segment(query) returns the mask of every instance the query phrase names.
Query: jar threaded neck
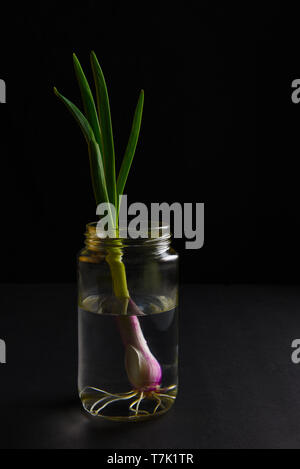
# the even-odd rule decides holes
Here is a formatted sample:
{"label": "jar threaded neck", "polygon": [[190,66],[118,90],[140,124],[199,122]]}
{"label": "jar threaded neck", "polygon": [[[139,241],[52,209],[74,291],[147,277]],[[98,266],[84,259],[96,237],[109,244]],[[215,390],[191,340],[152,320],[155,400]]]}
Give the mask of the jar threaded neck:
{"label": "jar threaded neck", "polygon": [[85,244],[87,248],[93,251],[100,251],[105,250],[108,248],[116,248],[132,250],[141,248],[146,250],[156,251],[159,253],[165,252],[169,249],[171,242],[171,234],[168,226],[159,226],[151,230],[151,229],[146,232],[142,233],[142,236],[135,238],[124,236],[128,232],[123,228],[119,229],[117,234],[120,236],[108,237],[107,233],[97,230],[97,222],[93,222],[86,225],[85,240]]}

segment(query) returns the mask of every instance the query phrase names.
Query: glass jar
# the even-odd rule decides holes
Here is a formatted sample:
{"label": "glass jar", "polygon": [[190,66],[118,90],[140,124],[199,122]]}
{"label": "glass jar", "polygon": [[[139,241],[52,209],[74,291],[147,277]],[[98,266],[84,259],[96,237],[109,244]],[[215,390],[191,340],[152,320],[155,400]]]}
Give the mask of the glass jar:
{"label": "glass jar", "polygon": [[85,248],[80,251],[78,258],[79,353],[79,372],[78,377],[79,393],[84,409],[92,415],[119,421],[148,419],[167,412],[176,400],[178,369],[177,304],[178,300],[178,255],[170,245],[170,234],[159,231],[159,236],[135,239],[129,238],[99,238],[96,233],[96,223],[87,224]]}

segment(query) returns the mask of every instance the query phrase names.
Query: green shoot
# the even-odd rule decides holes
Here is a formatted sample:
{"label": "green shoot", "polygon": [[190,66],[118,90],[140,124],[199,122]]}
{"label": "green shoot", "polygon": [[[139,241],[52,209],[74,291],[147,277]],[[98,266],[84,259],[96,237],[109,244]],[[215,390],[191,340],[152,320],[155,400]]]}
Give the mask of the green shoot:
{"label": "green shoot", "polygon": [[110,108],[109,99],[105,79],[95,53],[92,51],[90,56],[96,92],[98,113],[102,138],[104,166],[110,201],[115,205],[116,209],[118,203],[116,189],[115,158],[114,144]]}
{"label": "green shoot", "polygon": [[[55,93],[67,107],[72,114],[79,125],[87,142],[89,149],[91,174],[94,193],[97,205],[102,202],[109,202],[115,206],[117,215],[119,211],[119,198],[123,193],[138,141],[140,130],[143,110],[144,98],[144,94],[143,90],[141,91],[135,112],[129,139],[123,159],[117,181],[116,180],[114,144],[109,99],[105,79],[97,58],[95,52],[91,52],[91,64],[95,85],[97,100],[97,109],[96,107],[91,89],[77,57],[73,53],[73,60],[75,72],[81,93],[85,115],[70,101],[62,95],[54,88]],[[115,220],[113,225],[117,227],[117,220]]]}
{"label": "green shoot", "polygon": [[144,98],[144,92],[145,91],[141,90],[138,102],[136,108],[130,135],[127,147],[124,156],[120,170],[117,182],[117,190],[118,196],[122,196],[124,189],[135,152],[139,136],[141,124],[143,110]]}

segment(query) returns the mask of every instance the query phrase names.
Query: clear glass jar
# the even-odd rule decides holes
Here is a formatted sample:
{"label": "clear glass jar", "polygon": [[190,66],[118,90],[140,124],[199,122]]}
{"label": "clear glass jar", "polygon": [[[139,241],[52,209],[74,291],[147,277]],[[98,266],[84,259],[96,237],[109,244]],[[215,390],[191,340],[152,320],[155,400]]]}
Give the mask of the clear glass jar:
{"label": "clear glass jar", "polygon": [[148,419],[166,412],[173,405],[177,393],[178,371],[177,303],[178,299],[178,254],[170,247],[170,234],[159,234],[161,236],[135,239],[125,238],[99,238],[96,234],[96,223],[87,224],[85,247],[79,254],[78,259],[79,351],[79,364],[78,383],[80,396],[83,406],[91,415],[119,421]]}

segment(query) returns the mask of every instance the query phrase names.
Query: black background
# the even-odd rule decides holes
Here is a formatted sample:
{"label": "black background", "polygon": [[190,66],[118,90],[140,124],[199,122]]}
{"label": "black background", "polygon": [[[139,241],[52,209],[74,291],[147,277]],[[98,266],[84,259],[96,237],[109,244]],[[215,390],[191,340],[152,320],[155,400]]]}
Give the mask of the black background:
{"label": "black background", "polygon": [[296,11],[283,11],[278,2],[244,2],[240,6],[208,2],[170,7],[168,2],[145,4],[140,8],[124,3],[87,1],[84,5],[55,2],[27,4],[7,13],[1,36],[0,76],[7,83],[7,104],[0,106],[1,142],[2,261],[1,282],[62,282],[75,280],[75,255],[82,246],[85,223],[95,220],[95,206],[92,194],[86,145],[79,130],[66,110],[52,93],[53,85],[80,106],[80,98],[72,64],[72,51],[76,52],[90,80],[89,51],[95,48],[109,87],[118,166],[124,151],[139,90],[145,88],[145,105],[141,136],[126,189],[130,202],[205,202],[205,245],[200,251],[185,251],[183,241],[174,243],[181,254],[181,281],[186,282],[298,282],[299,248],[297,141],[300,108],[291,102],[291,81],[300,76],[297,41],[299,37]]}

